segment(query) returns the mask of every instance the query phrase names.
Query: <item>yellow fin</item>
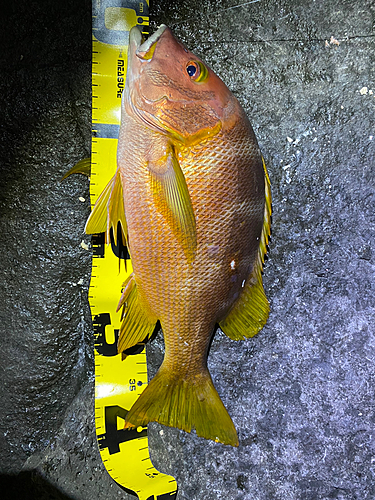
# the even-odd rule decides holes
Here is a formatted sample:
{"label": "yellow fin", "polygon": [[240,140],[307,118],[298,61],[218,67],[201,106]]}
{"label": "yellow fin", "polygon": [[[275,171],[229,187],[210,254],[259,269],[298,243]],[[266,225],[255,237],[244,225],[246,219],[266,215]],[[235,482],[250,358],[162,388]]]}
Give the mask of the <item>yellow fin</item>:
{"label": "yellow fin", "polygon": [[172,230],[182,245],[186,256],[190,263],[194,259],[197,245],[196,234],[196,223],[193,208],[185,178],[178,161],[173,150],[170,150],[166,158],[166,164],[163,165],[162,171],[158,168],[153,168],[152,164],[149,165],[151,187],[157,207],[165,217]]}
{"label": "yellow fin", "polygon": [[110,194],[112,189],[114,178],[112,178],[106,186],[98,198],[90,215],[86,223],[85,230],[86,234],[95,234],[105,232],[107,231],[108,207],[107,207]]}
{"label": "yellow fin", "polygon": [[240,296],[232,307],[227,315],[218,325],[227,336],[234,340],[242,340],[254,336],[262,329],[266,322],[269,314],[269,304],[263,288],[262,277],[263,266],[270,234],[271,224],[271,195],[270,182],[264,160],[262,157],[265,176],[265,196],[264,219],[258,253],[252,272],[247,280]]}
{"label": "yellow fin", "polygon": [[114,241],[117,242],[117,234],[118,222],[120,222],[122,232],[122,236],[123,244],[127,246],[127,226],[125,214],[123,192],[121,177],[120,171],[118,169],[114,178],[113,187],[109,197],[108,210],[107,238],[108,243],[109,241],[110,230],[112,226]]}
{"label": "yellow fin", "polygon": [[264,292],[262,280],[254,270],[251,274],[239,298],[230,310],[228,315],[223,320],[219,322],[219,326],[228,337],[234,340],[242,340],[254,336],[262,329],[266,322],[269,314],[269,304]]}
{"label": "yellow fin", "polygon": [[117,242],[117,235],[118,221],[121,225],[123,245],[127,245],[127,227],[125,215],[121,177],[119,170],[118,169],[115,175],[106,186],[98,198],[90,215],[87,221],[85,229],[87,234],[95,234],[105,232],[106,234],[106,242],[109,243],[110,239],[110,230],[112,227],[115,242]]}
{"label": "yellow fin", "polygon": [[91,158],[85,158],[76,163],[63,177],[61,180],[65,179],[72,174],[78,173],[86,175],[88,177],[90,177],[91,171]]}
{"label": "yellow fin", "polygon": [[127,414],[124,428],[129,428],[141,426],[146,426],[148,422],[156,421],[167,426],[174,427],[190,432],[194,427],[198,436],[228,445],[238,446],[238,439],[235,427],[214,386],[207,369],[198,375],[184,378],[177,373],[172,372],[162,365],[158,372]]}
{"label": "yellow fin", "polygon": [[157,320],[149,317],[140,303],[135,280],[133,273],[127,278],[124,284],[124,290],[117,308],[117,312],[123,306],[122,317],[121,316],[122,321],[119,334],[118,345],[118,353],[121,353],[129,348],[148,340],[151,336],[154,330]]}

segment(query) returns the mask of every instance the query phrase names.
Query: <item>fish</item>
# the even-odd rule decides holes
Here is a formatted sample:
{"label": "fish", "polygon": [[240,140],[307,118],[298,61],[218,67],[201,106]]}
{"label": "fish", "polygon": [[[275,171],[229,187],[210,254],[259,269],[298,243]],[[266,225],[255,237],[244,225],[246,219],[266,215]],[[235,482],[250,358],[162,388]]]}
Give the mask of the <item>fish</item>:
{"label": "fish", "polygon": [[129,250],[133,271],[125,281],[118,307],[122,319],[117,348],[125,359],[128,349],[145,344],[152,336],[159,321],[165,340],[164,359],[158,371],[126,415],[125,428],[145,426],[152,421],[191,432],[193,428],[198,436],[224,444],[238,446],[239,442],[235,427],[213,383],[207,364],[208,350],[217,325],[232,340],[242,340],[253,336],[263,328],[269,315],[269,304],[263,288],[262,273],[270,235],[271,215],[271,196],[269,176],[252,127],[238,100],[223,82],[202,60],[187,49],[166,25],[162,25],[146,41],[137,27],[130,30],[126,84],[122,98],[116,172],[98,199],[86,224],[87,234],[105,232],[108,244],[112,230],[115,241],[119,237]]}

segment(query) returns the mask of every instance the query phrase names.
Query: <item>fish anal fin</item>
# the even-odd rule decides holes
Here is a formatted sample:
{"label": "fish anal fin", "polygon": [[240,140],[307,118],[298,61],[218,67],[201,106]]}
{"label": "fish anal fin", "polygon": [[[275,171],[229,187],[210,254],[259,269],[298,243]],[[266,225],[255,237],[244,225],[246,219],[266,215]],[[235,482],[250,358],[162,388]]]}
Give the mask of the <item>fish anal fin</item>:
{"label": "fish anal fin", "polygon": [[110,230],[112,229],[115,243],[117,240],[117,230],[120,222],[123,244],[127,246],[127,227],[124,207],[123,192],[120,170],[117,170],[116,174],[108,183],[98,198],[90,215],[86,223],[85,232],[88,234],[95,234],[105,232],[106,236],[106,242],[110,243]]}
{"label": "fish anal fin", "polygon": [[190,263],[194,259],[197,245],[196,224],[192,203],[184,175],[179,164],[178,160],[172,147],[170,147],[166,155],[155,163],[149,162],[150,182],[156,206],[159,212],[164,216],[172,231],[176,236],[183,248],[185,255]]}
{"label": "fish anal fin", "polygon": [[119,354],[137,345],[144,345],[153,334],[157,320],[147,311],[145,306],[141,302],[133,274],[131,274],[124,283],[124,290],[117,308],[117,312],[121,307],[123,308],[121,317],[122,321],[120,328],[117,349]]}
{"label": "fish anal fin", "polygon": [[127,414],[124,428],[129,428],[141,426],[146,426],[148,422],[155,421],[167,426],[174,427],[190,432],[194,427],[198,436],[228,445],[238,446],[238,439],[235,427],[214,386],[211,378],[207,370],[193,377],[184,378],[162,365],[155,376]]}
{"label": "fish anal fin", "polygon": [[219,326],[228,337],[234,340],[242,340],[256,335],[263,327],[268,319],[269,311],[269,304],[264,291],[262,280],[262,271],[271,229],[271,194],[270,183],[264,160],[262,157],[265,176],[265,201],[263,226],[260,239],[258,253],[251,273],[245,284],[240,296],[229,311],[226,317],[219,322]]}

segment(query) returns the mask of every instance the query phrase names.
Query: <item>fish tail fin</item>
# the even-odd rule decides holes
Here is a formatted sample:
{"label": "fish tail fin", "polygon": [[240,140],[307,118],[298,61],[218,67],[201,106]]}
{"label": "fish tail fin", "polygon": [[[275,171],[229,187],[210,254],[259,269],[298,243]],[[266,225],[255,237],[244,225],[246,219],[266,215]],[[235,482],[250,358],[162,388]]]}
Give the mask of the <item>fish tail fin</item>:
{"label": "fish tail fin", "polygon": [[207,369],[202,373],[186,378],[180,376],[162,365],[158,372],[127,414],[125,428],[131,428],[141,426],[146,426],[148,422],[155,421],[167,426],[174,427],[190,432],[194,427],[198,436],[228,445],[238,446],[238,437],[233,423],[213,384],[211,377]]}

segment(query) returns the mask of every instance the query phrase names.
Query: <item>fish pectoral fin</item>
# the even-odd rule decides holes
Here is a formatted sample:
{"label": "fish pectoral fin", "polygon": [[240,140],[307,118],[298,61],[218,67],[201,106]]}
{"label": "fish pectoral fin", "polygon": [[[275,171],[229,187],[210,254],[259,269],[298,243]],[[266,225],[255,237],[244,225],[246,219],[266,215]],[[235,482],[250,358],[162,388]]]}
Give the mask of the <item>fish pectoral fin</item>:
{"label": "fish pectoral fin", "polygon": [[117,240],[117,235],[118,223],[120,223],[123,244],[127,246],[127,227],[124,206],[123,191],[120,173],[118,169],[115,175],[106,186],[98,198],[90,215],[86,223],[85,232],[88,234],[106,233],[106,242],[110,243],[110,229],[112,228],[115,243]]}
{"label": "fish pectoral fin", "polygon": [[85,158],[76,163],[62,178],[61,181],[65,179],[69,176],[76,173],[82,174],[88,176],[86,177],[90,177],[91,173],[91,158]]}
{"label": "fish pectoral fin", "polygon": [[157,320],[150,315],[142,305],[140,301],[134,276],[132,272],[123,285],[124,290],[118,305],[117,312],[122,308],[121,322],[117,347],[118,353],[123,353],[123,360],[126,356],[126,350],[138,345],[143,345],[149,340],[153,333]]}
{"label": "fish pectoral fin", "polygon": [[272,212],[270,183],[264,160],[263,161],[265,176],[265,196],[264,219],[262,231],[257,256],[251,274],[247,280],[240,296],[234,304],[225,318],[219,322],[219,326],[228,337],[234,340],[242,340],[254,336],[262,329],[266,322],[269,314],[269,304],[264,291],[262,280],[262,272],[271,230],[271,214]]}
{"label": "fish pectoral fin", "polygon": [[[184,175],[182,171],[177,158],[172,148],[167,155],[165,161],[158,164],[149,162],[149,166],[151,189],[154,196],[155,204],[160,213],[164,216],[172,231],[175,235],[182,246],[185,254],[189,262],[194,260],[197,245],[196,224],[192,203]],[[163,162],[161,169],[159,164]]]}
{"label": "fish pectoral fin", "polygon": [[167,426],[174,427],[190,432],[194,427],[198,436],[228,445],[238,446],[238,437],[233,423],[213,384],[212,380],[207,370],[188,378],[184,377],[162,365],[157,373],[126,415],[125,428],[131,428],[141,426],[146,426],[148,422],[155,421]]}

